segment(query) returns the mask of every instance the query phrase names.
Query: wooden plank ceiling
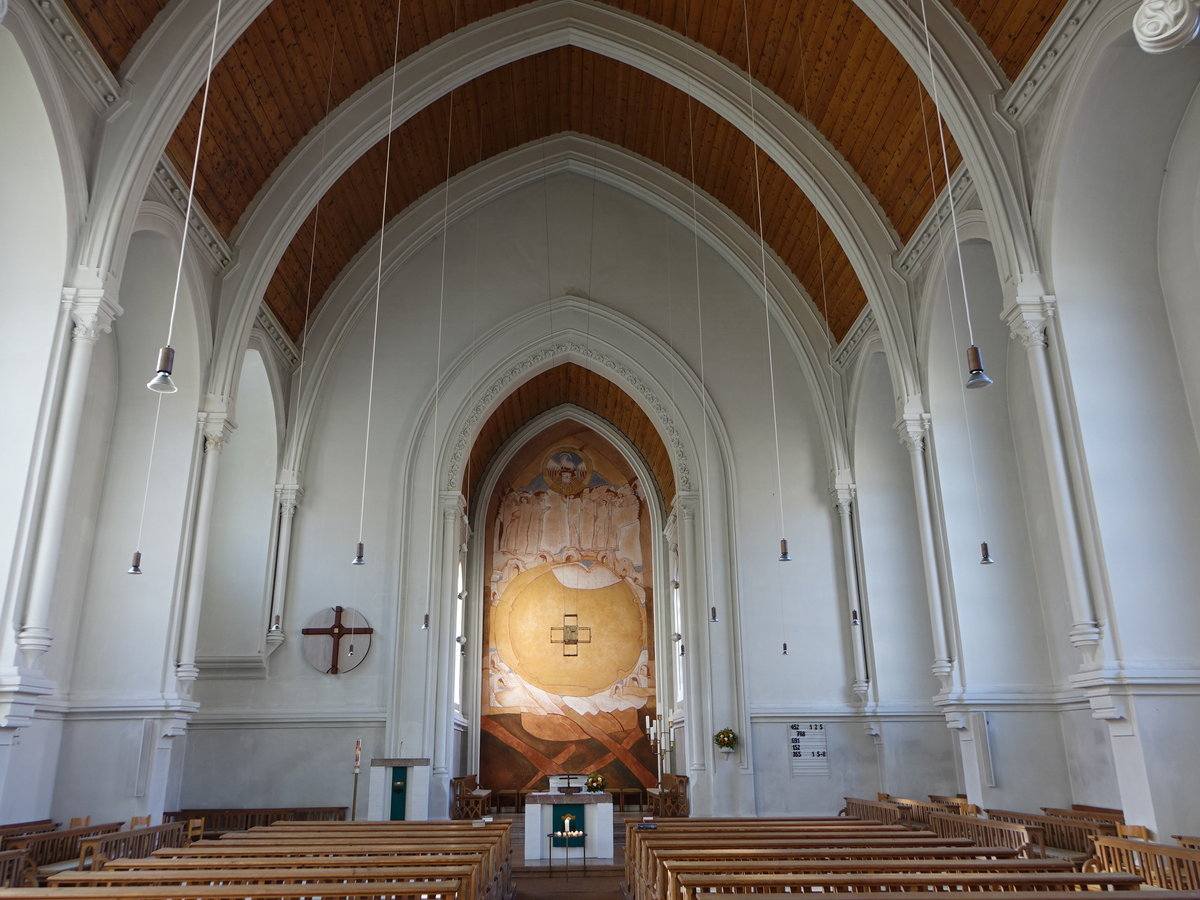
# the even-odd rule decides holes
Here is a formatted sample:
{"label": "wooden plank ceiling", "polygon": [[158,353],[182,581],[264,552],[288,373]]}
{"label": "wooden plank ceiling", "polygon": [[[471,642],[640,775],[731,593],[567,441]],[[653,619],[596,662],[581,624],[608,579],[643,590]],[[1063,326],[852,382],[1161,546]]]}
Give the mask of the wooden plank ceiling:
{"label": "wooden plank ceiling", "polygon": [[[748,23],[740,0],[607,0],[611,5],[670,29],[724,57],[756,81],[814,124],[857,173],[902,242],[910,238],[934,200],[925,131],[934,129],[932,105],[894,46],[852,0],[748,0]],[[226,238],[234,235],[239,221],[277,167],[327,113],[391,67],[396,0],[274,0],[218,62],[214,73],[196,199]],[[696,184],[758,232],[751,142],[723,118],[650,75],[580,48],[568,47],[537,54],[480,76],[455,92],[451,174],[530,141],[569,130],[612,142],[690,179],[694,162]],[[867,302],[846,255],[803,194],[778,167],[761,157],[763,233],[768,244],[808,292],[840,340]],[[352,257],[378,232],[384,156],[382,142],[369,150],[339,179],[321,202],[312,285],[313,308]],[[1022,71],[1067,0],[952,0],[1009,79]],[[389,218],[444,181],[450,102],[443,97],[394,131],[394,159],[386,208]],[[120,67],[168,0],[64,0],[113,72]],[[525,4],[523,0],[406,0],[401,6],[401,57],[409,55],[464,26]],[[311,214],[284,253],[264,299],[294,339],[302,333],[314,219]],[[189,172],[199,118],[199,93],[166,150],[180,171]],[[952,168],[962,159],[953,143],[947,151]]]}
{"label": "wooden plank ceiling", "polygon": [[[612,0],[612,5],[684,34],[745,70],[749,58],[755,79],[815,124],[861,176],[902,241],[910,237],[933,200],[917,79],[874,23],[851,0],[749,0],[749,55],[740,0]],[[227,237],[275,168],[326,113],[391,66],[395,4],[390,0],[362,0],[333,4],[318,0],[274,0],[216,66],[197,199]],[[463,92],[463,117],[504,125],[504,114],[533,117],[533,122],[509,123],[488,147],[492,155],[548,133],[549,122],[624,145],[678,171],[679,148],[687,148],[686,115],[679,115],[680,95],[625,67],[565,58],[579,54],[563,53],[527,67],[513,65],[507,77],[483,77]],[[811,206],[793,189],[778,189],[787,178],[764,168],[763,213],[769,242],[828,316],[833,334],[840,339],[866,302],[838,247],[826,248],[826,299],[822,299]],[[958,8],[1010,77],[1021,71],[1066,0],[954,0]],[[697,182],[757,230],[748,144],[708,110],[696,111]],[[110,67],[117,71],[166,0],[66,0]],[[458,28],[521,5],[521,0],[408,0],[401,6],[401,56],[407,56]],[[409,163],[429,176],[405,185],[397,198],[409,202],[438,184],[445,171],[443,117],[433,110],[416,118],[427,133],[405,124]],[[296,268],[305,268],[311,234],[299,234],[265,298],[295,338],[303,327],[303,302],[297,300]],[[334,276],[327,267],[349,260],[373,231],[327,232],[319,242],[343,244],[317,263],[323,277],[313,279],[317,301]],[[360,204],[381,193],[380,167],[364,165],[357,174],[379,178],[327,197],[325,216],[351,220],[361,213],[336,208],[339,202]],[[167,151],[182,172],[189,170],[199,115],[198,96],[176,131]],[[648,132],[666,111],[670,128],[664,139],[654,139]],[[607,97],[607,79],[619,67],[621,96]],[[475,144],[463,143],[455,173]],[[577,76],[569,81],[546,81],[564,72]],[[950,146],[951,165],[959,162],[958,148]],[[927,125],[933,112],[924,98]]]}
{"label": "wooden plank ceiling", "polygon": [[566,363],[534,376],[510,393],[491,414],[476,438],[463,479],[462,493],[470,500],[492,457],[512,434],[534,417],[564,403],[572,403],[594,413],[609,422],[626,436],[640,452],[654,476],[667,509],[675,496],[675,484],[670,456],[657,430],[643,409],[622,389],[599,374],[573,363]]}

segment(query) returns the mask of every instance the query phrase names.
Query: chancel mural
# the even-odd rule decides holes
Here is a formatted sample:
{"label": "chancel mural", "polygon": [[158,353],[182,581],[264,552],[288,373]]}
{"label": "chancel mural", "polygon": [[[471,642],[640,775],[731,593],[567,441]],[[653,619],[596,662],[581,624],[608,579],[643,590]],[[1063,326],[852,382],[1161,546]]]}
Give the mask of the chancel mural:
{"label": "chancel mural", "polygon": [[483,784],[493,789],[533,789],[545,785],[548,774],[602,771],[611,787],[655,784],[655,759],[640,724],[646,715],[654,716],[655,676],[653,633],[651,532],[647,490],[618,450],[594,430],[564,421],[541,433],[519,451],[503,472],[488,505],[485,579],[484,643],[480,773]]}

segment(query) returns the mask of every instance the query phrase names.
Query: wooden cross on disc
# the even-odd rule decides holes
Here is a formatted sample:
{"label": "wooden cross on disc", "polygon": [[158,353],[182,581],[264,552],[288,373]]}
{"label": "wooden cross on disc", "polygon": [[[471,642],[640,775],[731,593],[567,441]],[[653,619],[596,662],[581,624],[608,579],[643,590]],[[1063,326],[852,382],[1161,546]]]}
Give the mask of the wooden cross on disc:
{"label": "wooden cross on disc", "polygon": [[321,672],[336,675],[350,671],[361,663],[369,650],[373,631],[364,616],[353,609],[336,606],[316,613],[301,630],[303,637],[303,652],[307,661]]}
{"label": "wooden cross on disc", "polygon": [[[563,614],[563,626],[552,626],[550,643],[561,644],[563,648],[563,656],[579,656],[579,643],[591,643],[591,627],[578,625],[578,614]],[[555,632],[559,632],[559,637],[555,637]]]}

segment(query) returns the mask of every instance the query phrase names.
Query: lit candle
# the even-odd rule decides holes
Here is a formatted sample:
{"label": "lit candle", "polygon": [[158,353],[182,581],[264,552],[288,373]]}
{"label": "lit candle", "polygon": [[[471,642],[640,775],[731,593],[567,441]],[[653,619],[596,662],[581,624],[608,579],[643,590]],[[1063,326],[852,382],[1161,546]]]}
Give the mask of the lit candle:
{"label": "lit candle", "polygon": [[646,714],[645,719],[645,728],[648,734],[652,728],[651,723],[650,716]]}

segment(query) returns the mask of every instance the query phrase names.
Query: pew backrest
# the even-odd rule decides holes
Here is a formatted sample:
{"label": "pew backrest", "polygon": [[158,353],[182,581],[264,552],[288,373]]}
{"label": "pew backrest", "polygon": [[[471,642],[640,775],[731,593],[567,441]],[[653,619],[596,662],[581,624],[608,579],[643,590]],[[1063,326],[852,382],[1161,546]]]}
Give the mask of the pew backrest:
{"label": "pew backrest", "polygon": [[188,821],[176,821],[161,825],[116,832],[81,841],[78,869],[102,869],[108,860],[121,857],[133,858],[150,856],[154,851],[164,847],[184,847],[188,842]]}
{"label": "pew backrest", "polygon": [[165,812],[162,817],[164,822],[195,819],[204,819],[205,834],[217,834],[232,831],[244,831],[256,825],[268,825],[276,821],[342,821],[346,819],[347,807],[293,807],[289,808],[196,808]]}
{"label": "pew backrest", "polygon": [[1085,871],[1127,872],[1139,875],[1152,887],[1173,890],[1200,890],[1200,850],[1162,844],[1155,844],[1135,839],[1101,836],[1094,841],[1095,855],[1084,864]]}
{"label": "pew backrest", "polygon": [[988,819],[1041,828],[1046,846],[1078,854],[1091,855],[1093,839],[1103,835],[1116,835],[1116,823],[1024,813],[1016,811],[987,809]]}
{"label": "pew backrest", "polygon": [[81,842],[86,839],[100,836],[118,831],[124,825],[123,821],[40,833],[14,838],[9,841],[9,849],[23,849],[27,851],[32,865],[38,868],[78,858],[81,850]]}
{"label": "pew backrest", "polygon": [[874,819],[889,825],[904,824],[908,821],[906,811],[901,807],[890,801],[873,801],[861,798],[844,797],[845,804],[842,813],[848,816],[866,819]]}
{"label": "pew backrest", "polygon": [[1028,829],[1023,825],[946,813],[936,813],[929,816],[929,826],[936,834],[944,838],[963,838],[980,845],[995,846],[1007,846],[1017,850],[1020,856],[1033,856],[1033,842]]}
{"label": "pew backrest", "polygon": [[0,848],[5,847],[5,843],[8,839],[28,835],[53,831],[57,828],[59,823],[49,819],[37,820],[0,826]]}

